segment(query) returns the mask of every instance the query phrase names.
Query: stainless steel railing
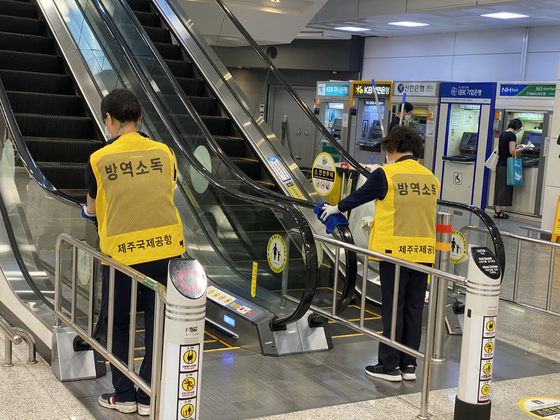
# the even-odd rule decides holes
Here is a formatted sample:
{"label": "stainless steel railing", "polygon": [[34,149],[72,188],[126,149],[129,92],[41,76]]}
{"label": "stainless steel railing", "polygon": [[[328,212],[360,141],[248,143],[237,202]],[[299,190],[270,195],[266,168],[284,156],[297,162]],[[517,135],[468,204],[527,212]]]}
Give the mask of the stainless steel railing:
{"label": "stainless steel railing", "polygon": [[12,344],[19,345],[24,340],[28,343],[29,349],[28,363],[31,364],[37,363],[36,356],[36,344],[33,336],[27,331],[17,327],[13,327],[0,315],[0,328],[5,332],[5,357],[4,366],[9,367],[13,366],[12,351]]}
{"label": "stainless steel railing", "polygon": [[[398,290],[400,267],[410,268],[431,275],[430,290],[430,298],[428,304],[428,317],[426,347],[424,353],[401,344],[395,340],[396,330],[396,317],[397,305],[393,304],[392,320],[390,338],[386,337],[365,327],[365,305],[368,281],[367,274],[363,275],[362,293],[359,324],[348,320],[336,314],[335,307],[331,312],[312,305],[311,310],[317,314],[339,323],[344,326],[354,330],[424,361],[424,365],[420,414],[417,418],[428,419],[429,390],[435,333],[437,295],[440,281],[451,281],[463,287],[467,286],[467,278],[448,273],[419,264],[410,262],[392,257],[321,235],[314,234],[314,239],[334,247],[335,261],[335,273],[339,272],[340,259],[338,257],[341,248],[355,252],[364,256],[364,267],[368,267],[368,262],[370,257],[395,264],[395,290]],[[296,300],[287,294],[287,288],[283,287],[283,298],[290,300]],[[335,283],[333,287],[335,294],[337,289],[337,277],[335,277]]]}
{"label": "stainless steel railing", "polygon": [[[540,239],[523,236],[501,231],[501,237],[517,240],[517,255],[514,279],[512,299],[501,295],[500,299],[504,300],[529,309],[560,317],[560,313],[551,310],[552,300],[552,291],[554,275],[555,257],[556,251],[560,249],[560,244]],[[522,247],[524,243],[530,243],[550,248],[550,259],[545,307],[541,308],[520,300],[518,295],[520,280],[520,271],[522,256]],[[464,226],[460,232],[473,231],[480,233],[488,233],[488,231],[477,226]],[[541,233],[552,233],[541,229],[524,227],[525,229]],[[456,265],[456,270],[459,268]]]}
{"label": "stainless steel railing", "polygon": [[[151,396],[150,419],[155,420],[159,408],[161,387],[160,381],[163,351],[163,332],[164,310],[167,294],[166,287],[150,278],[129,267],[122,265],[81,241],[66,234],[61,234],[57,239],[56,245],[55,298],[54,304],[55,320],[54,328],[61,328],[62,321],[70,327],[99,353],[123,373],[148,395]],[[83,330],[76,322],[77,300],[77,250],[87,253],[92,260],[98,260],[110,267],[109,283],[107,341],[107,348],[103,347],[93,336],[93,330],[94,306],[92,301],[93,291],[93,268],[94,264],[90,264],[90,294],[87,317],[87,331]],[[152,383],[147,385],[141,377],[134,372],[134,351],[136,324],[136,315],[137,291],[138,283],[142,284],[155,292],[154,327],[152,372]],[[126,365],[112,354],[113,339],[115,270],[122,272],[133,279],[131,286],[130,333],[128,355],[128,361]],[[70,244],[72,251],[70,305],[70,309],[65,309],[62,304],[62,255],[64,242]]]}

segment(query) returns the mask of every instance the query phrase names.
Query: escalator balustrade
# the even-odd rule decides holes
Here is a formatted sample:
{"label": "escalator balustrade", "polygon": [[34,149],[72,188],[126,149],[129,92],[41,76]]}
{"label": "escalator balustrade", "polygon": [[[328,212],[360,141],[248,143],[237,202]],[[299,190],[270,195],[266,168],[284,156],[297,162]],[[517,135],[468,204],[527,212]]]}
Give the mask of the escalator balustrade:
{"label": "escalator balustrade", "polygon": [[84,176],[85,167],[90,155],[103,145],[91,119],[88,115],[82,99],[77,93],[72,79],[63,59],[58,52],[54,40],[50,35],[39,8],[33,1],[19,0],[0,0],[0,77],[6,91],[20,130],[30,153],[45,177],[62,193],[75,200],[85,202],[86,194]]}
{"label": "escalator balustrade", "polygon": [[[270,176],[251,148],[239,132],[204,80],[200,78],[190,59],[180,46],[173,44],[171,32],[166,28],[159,15],[153,11],[150,1],[146,0],[126,0],[130,7],[164,60],[209,131],[225,153],[242,172],[255,181],[272,190],[277,190]],[[171,103],[176,99],[170,98]],[[183,106],[178,103],[178,108]],[[185,115],[185,119],[190,119]]]}

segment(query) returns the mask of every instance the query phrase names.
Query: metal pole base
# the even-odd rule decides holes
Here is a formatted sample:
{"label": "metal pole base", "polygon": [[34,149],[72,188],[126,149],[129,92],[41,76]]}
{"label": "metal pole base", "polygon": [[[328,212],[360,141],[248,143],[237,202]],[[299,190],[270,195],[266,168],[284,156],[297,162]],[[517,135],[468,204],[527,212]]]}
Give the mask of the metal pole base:
{"label": "metal pole base", "polygon": [[445,363],[447,360],[448,359],[444,356],[440,357],[442,358],[432,358],[432,362],[435,363]]}
{"label": "metal pole base", "polygon": [[473,404],[461,401],[458,397],[456,399],[454,415],[454,420],[470,420],[474,419],[481,420],[490,420],[491,410],[491,401],[488,401],[488,403],[480,404]]}

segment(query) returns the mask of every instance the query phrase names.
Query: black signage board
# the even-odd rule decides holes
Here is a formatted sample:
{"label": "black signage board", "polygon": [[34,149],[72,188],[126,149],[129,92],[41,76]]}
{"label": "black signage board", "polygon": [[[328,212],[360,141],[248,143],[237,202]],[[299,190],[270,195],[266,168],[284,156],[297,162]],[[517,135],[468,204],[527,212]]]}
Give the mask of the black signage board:
{"label": "black signage board", "polygon": [[488,248],[484,247],[472,247],[471,251],[473,259],[478,268],[488,277],[492,279],[497,280],[501,278],[501,270],[499,265],[494,255]]}

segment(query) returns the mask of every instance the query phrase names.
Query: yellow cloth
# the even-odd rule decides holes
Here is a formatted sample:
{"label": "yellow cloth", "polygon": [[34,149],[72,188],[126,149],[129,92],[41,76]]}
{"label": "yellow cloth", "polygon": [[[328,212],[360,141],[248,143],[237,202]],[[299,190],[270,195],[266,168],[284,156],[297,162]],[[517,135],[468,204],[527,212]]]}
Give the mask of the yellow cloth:
{"label": "yellow cloth", "polygon": [[132,265],[181,255],[185,250],[182,225],[178,211],[173,202],[173,192],[176,180],[176,168],[174,155],[167,145],[151,140],[133,131],[121,136],[114,142],[93,153],[89,159],[97,184],[96,205],[101,251],[122,264]]}
{"label": "yellow cloth", "polygon": [[385,198],[376,202],[375,217],[369,241],[369,249],[387,255],[413,262],[422,263],[434,263],[436,250],[436,207],[440,184],[437,178],[427,169],[411,158],[380,168],[385,172],[388,185],[388,191]]}

